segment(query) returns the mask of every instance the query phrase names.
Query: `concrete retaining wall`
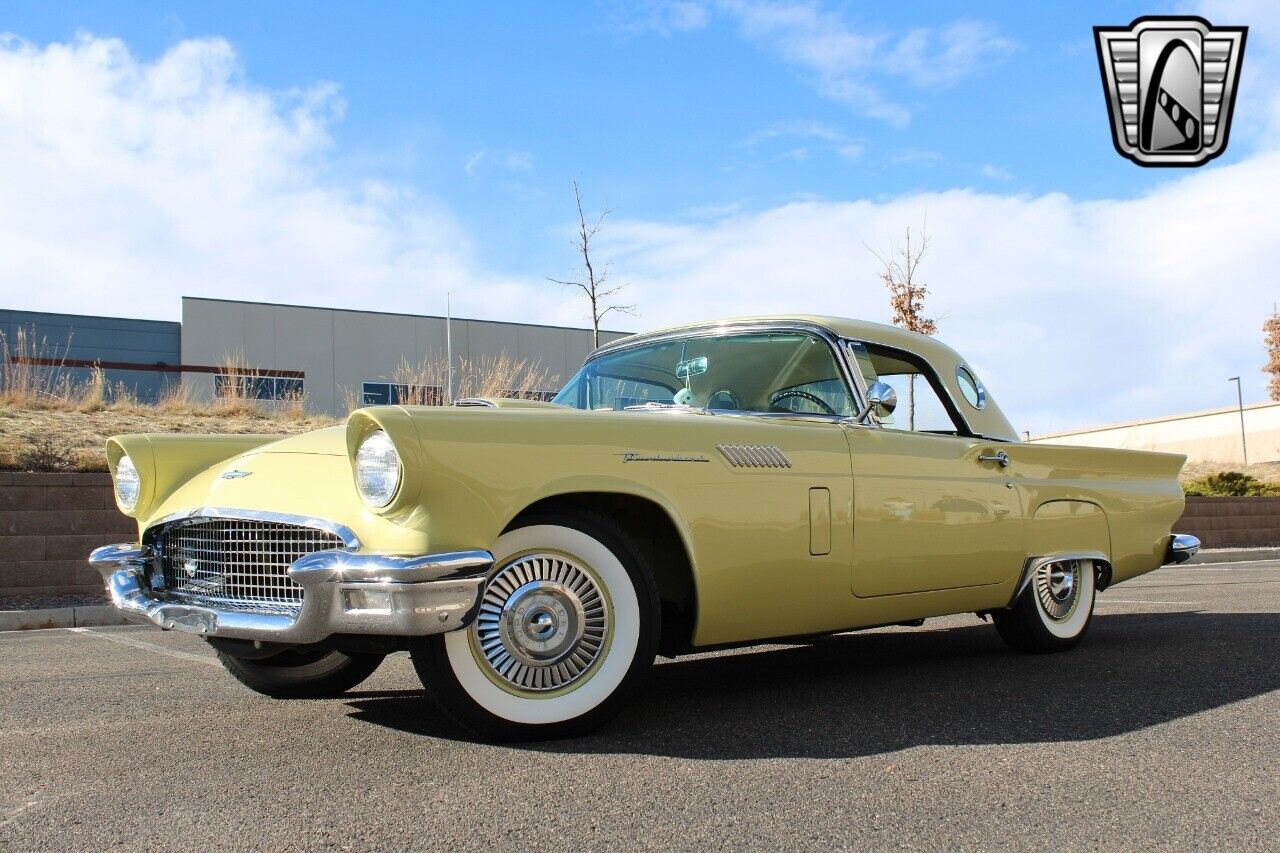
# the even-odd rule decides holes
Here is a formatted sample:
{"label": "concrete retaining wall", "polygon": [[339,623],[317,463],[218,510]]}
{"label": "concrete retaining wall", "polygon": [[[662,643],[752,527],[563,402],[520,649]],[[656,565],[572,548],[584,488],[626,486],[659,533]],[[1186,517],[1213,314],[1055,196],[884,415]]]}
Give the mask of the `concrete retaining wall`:
{"label": "concrete retaining wall", "polygon": [[0,594],[66,593],[102,590],[101,576],[87,565],[86,557],[93,548],[106,544],[136,540],[135,522],[120,513],[114,504],[110,476],[104,473],[0,473]]}

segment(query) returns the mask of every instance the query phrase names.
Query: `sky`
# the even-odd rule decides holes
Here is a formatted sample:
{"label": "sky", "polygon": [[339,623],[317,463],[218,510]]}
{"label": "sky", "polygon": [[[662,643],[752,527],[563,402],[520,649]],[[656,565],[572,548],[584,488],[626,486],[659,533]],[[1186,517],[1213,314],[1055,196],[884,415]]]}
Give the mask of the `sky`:
{"label": "sky", "polygon": [[[610,210],[596,250],[639,314],[609,316],[609,327],[635,331],[686,321],[762,313],[822,313],[885,321],[890,315],[872,251],[891,252],[908,226],[931,237],[921,271],[940,336],[970,359],[1017,428],[1035,433],[1235,404],[1228,376],[1241,375],[1246,401],[1265,398],[1261,325],[1280,295],[1280,4],[1243,0],[1150,6],[1132,3],[842,3],[817,0],[680,0],[630,3],[93,3],[6,5],[0,11],[0,308],[178,319],[182,294],[440,315],[450,292],[455,316],[579,325],[589,322],[581,297],[546,280],[574,276],[572,181],[580,182],[588,213]],[[1198,170],[1141,169],[1113,150],[1091,28],[1170,11],[1202,14],[1215,24],[1251,26],[1230,145],[1225,155]]]}

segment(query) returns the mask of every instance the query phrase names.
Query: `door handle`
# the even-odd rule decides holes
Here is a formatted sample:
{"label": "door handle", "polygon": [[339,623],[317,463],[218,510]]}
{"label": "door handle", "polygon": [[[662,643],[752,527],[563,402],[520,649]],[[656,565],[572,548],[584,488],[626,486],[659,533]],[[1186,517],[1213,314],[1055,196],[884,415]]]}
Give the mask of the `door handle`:
{"label": "door handle", "polygon": [[1000,451],[994,454],[985,454],[977,456],[977,461],[982,462],[994,462],[998,464],[1003,468],[1009,466],[1009,458],[1006,452]]}

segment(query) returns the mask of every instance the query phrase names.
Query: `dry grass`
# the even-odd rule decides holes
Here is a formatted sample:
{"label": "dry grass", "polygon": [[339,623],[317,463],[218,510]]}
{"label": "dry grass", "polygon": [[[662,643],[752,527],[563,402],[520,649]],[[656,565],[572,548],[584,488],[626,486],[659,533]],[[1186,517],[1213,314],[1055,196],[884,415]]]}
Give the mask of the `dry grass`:
{"label": "dry grass", "polygon": [[[514,359],[504,352],[492,357],[482,357],[477,360],[461,359],[454,371],[454,399],[484,397],[534,398],[537,392],[545,392],[555,385],[550,374],[540,363]],[[407,387],[410,399],[404,402],[415,405],[438,405],[441,394],[433,389],[443,389],[448,379],[447,361],[427,358],[415,365],[403,360],[392,376],[391,382]]]}
{"label": "dry grass", "polygon": [[1241,464],[1203,462],[1199,463],[1188,462],[1181,473],[1180,480],[1184,483],[1195,480],[1202,480],[1210,475],[1221,474],[1229,472],[1238,472],[1246,474],[1264,483],[1280,484],[1280,462],[1258,463],[1246,466]]}
{"label": "dry grass", "polygon": [[47,438],[52,440],[71,461],[69,467],[81,470],[106,470],[104,446],[107,438],[113,435],[144,432],[199,433],[240,433],[296,434],[333,425],[339,421],[331,417],[310,415],[296,418],[260,411],[249,414],[229,415],[206,406],[204,412],[163,410],[158,407],[134,404],[121,407],[109,406],[95,412],[84,412],[74,409],[40,408],[18,409],[7,406],[0,410],[0,468],[14,469],[32,467],[19,464],[19,459]]}
{"label": "dry grass", "polygon": [[[12,348],[0,332],[0,470],[106,470],[105,440],[112,435],[141,432],[298,434],[338,423],[338,419],[306,411],[306,394],[289,395],[282,401],[255,400],[254,383],[262,377],[237,354],[223,359],[222,395],[210,401],[195,399],[183,383],[172,382],[155,403],[141,403],[122,385],[110,386],[102,369],[91,369],[87,379],[76,382],[57,354],[50,355],[47,346],[33,344],[34,336],[20,330]],[[520,362],[504,354],[474,362],[463,360],[455,370],[455,397],[529,397],[552,386],[549,374],[536,363]],[[426,389],[444,387],[448,366],[442,361],[427,360],[417,365],[402,363],[391,381],[417,390],[405,404],[441,405],[444,397]],[[344,401],[348,412],[362,405],[357,394],[344,388]],[[55,363],[47,365],[30,363],[37,358]]]}

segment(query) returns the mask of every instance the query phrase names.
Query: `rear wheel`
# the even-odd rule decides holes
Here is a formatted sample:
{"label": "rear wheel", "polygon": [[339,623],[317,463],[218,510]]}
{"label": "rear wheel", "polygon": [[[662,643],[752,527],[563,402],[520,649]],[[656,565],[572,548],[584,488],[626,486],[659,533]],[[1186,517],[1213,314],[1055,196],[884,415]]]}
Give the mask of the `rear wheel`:
{"label": "rear wheel", "polygon": [[291,650],[266,658],[253,660],[235,657],[222,651],[217,652],[219,660],[227,671],[240,682],[255,691],[276,698],[329,698],[343,694],[362,682],[374,672],[384,659],[384,655],[352,655],[330,650]]}
{"label": "rear wheel", "polygon": [[481,609],[474,623],[466,629],[428,638],[413,654],[414,665],[429,695],[447,715],[475,734],[491,740],[525,740],[574,736],[595,728],[615,715],[652,665],[659,635],[660,611],[656,587],[643,550],[617,525],[603,516],[553,515],[529,519],[526,525],[503,534],[494,545],[496,571],[487,584]]}
{"label": "rear wheel", "polygon": [[1090,560],[1064,560],[1047,563],[1037,568],[1012,608],[992,612],[993,621],[1001,637],[1015,650],[1031,653],[1046,653],[1066,650],[1078,643],[1088,629],[1094,608],[1096,589],[1094,563]]}

